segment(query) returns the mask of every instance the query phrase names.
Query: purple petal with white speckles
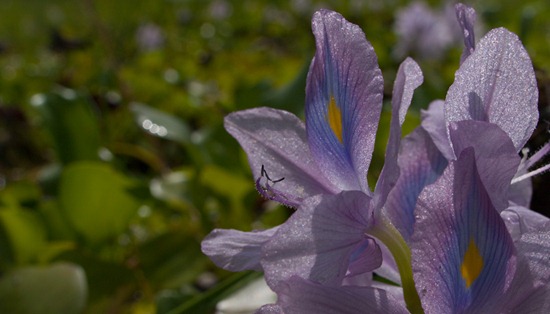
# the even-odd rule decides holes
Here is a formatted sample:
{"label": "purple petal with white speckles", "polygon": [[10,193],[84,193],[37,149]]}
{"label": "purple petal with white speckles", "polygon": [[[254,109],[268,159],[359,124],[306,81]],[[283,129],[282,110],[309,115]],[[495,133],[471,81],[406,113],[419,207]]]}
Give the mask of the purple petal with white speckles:
{"label": "purple petal with white speckles", "polygon": [[[309,144],[313,157],[319,164],[324,175],[342,190],[362,190],[368,193],[366,176],[372,156],[377,128],[382,105],[383,89],[383,80],[372,45],[367,41],[363,32],[358,26],[348,22],[338,13],[321,9],[314,14],[312,26],[316,41],[316,53],[309,70],[306,89],[306,121]],[[336,132],[329,122],[329,109],[332,98],[335,111],[339,111],[339,115],[331,115],[336,121],[340,121],[341,132]]]}
{"label": "purple petal with white speckles", "polygon": [[456,156],[460,155],[463,150],[469,147],[474,148],[477,167],[480,177],[497,211],[500,212],[508,207],[509,193],[511,181],[515,175],[521,160],[516,152],[513,144],[507,134],[498,126],[491,123],[480,121],[466,121],[451,123],[449,131],[454,150]]}
{"label": "purple petal with white speckles", "polygon": [[[415,281],[424,309],[426,313],[487,313],[499,305],[508,285],[514,276],[516,261],[513,243],[504,223],[495,209],[477,173],[473,149],[469,148],[463,151],[457,161],[451,162],[439,180],[425,188],[418,200],[416,212],[417,217],[414,234],[411,241],[412,263]],[[481,267],[478,274],[470,276],[469,284],[461,269],[468,251],[482,260]]]}
{"label": "purple petal with white speckles", "polygon": [[255,270],[262,271],[260,263],[262,245],[268,241],[275,233],[278,227],[260,231],[246,232],[229,229],[215,229],[202,241],[201,246],[202,252],[210,258],[218,267],[232,271]]}
{"label": "purple petal with white speckles", "polygon": [[[303,314],[307,313],[324,314],[353,314],[362,313],[383,314],[392,313],[392,314],[409,313],[398,300],[384,290],[370,287],[356,287],[352,286],[338,287],[329,287],[308,281],[298,277],[293,277],[279,285],[276,290],[278,297],[277,306],[286,314]],[[270,311],[263,311],[262,309],[256,313],[265,314],[278,313],[266,307]]]}
{"label": "purple petal with white speckles", "polygon": [[467,57],[475,50],[475,38],[474,27],[476,20],[476,13],[473,8],[461,3],[455,5],[456,16],[463,33],[464,45],[464,49],[461,58],[461,65]]}
{"label": "purple petal with white speckles", "polygon": [[538,112],[537,107],[538,93],[534,70],[530,58],[516,35],[503,28],[499,28],[491,31],[481,39],[475,50],[464,62],[455,74],[455,81],[449,89],[445,102],[445,117],[448,124],[458,121],[467,120],[487,121],[496,124],[507,133],[512,140],[517,151],[521,150],[535,128],[538,118]]}
{"label": "purple petal with white speckles", "polygon": [[[266,281],[270,287],[275,288],[278,283],[287,279],[294,275],[330,285],[341,285],[351,263],[364,258],[360,255],[370,254],[369,268],[361,267],[361,271],[366,272],[371,271],[379,266],[381,262],[381,253],[378,247],[371,249],[366,242],[371,238],[365,234],[372,223],[372,210],[370,206],[370,198],[360,191],[345,191],[336,195],[321,195],[306,199],[299,208],[285,223],[281,225],[278,232],[263,247],[263,257],[261,263],[265,273]],[[359,268],[353,268],[356,273]]]}
{"label": "purple petal with white speckles", "polygon": [[421,124],[423,129],[429,134],[433,142],[445,157],[448,160],[452,160],[456,159],[448,134],[445,118],[444,101],[440,100],[431,102],[428,109],[421,112],[422,120]]}
{"label": "purple petal with white speckles", "polygon": [[376,211],[380,209],[386,201],[388,194],[395,184],[399,176],[398,156],[401,140],[401,127],[405,119],[406,114],[412,100],[414,90],[422,84],[423,80],[423,76],[420,68],[416,62],[411,58],[407,58],[400,66],[395,80],[392,97],[392,116],[390,126],[390,133],[386,150],[384,166],[378,180],[373,198],[374,210]]}
{"label": "purple petal with white speckles", "polygon": [[417,199],[425,186],[434,182],[443,172],[447,164],[447,160],[433,143],[425,130],[421,128],[418,128],[403,139],[402,143],[401,152],[398,158],[398,164],[400,168],[400,175],[394,187],[388,196],[384,209],[386,214],[405,239],[408,240],[412,234],[415,220],[414,215],[414,211]]}
{"label": "purple petal with white speckles", "polygon": [[273,188],[280,191],[289,199],[289,203],[298,203],[306,197],[318,194],[330,194],[339,192],[321,173],[309,150],[304,123],[291,113],[284,111],[268,108],[257,108],[229,114],[225,119],[225,126],[228,132],[237,139],[247,154],[251,169],[256,180],[262,177],[261,170],[263,166],[268,176],[273,180],[285,179],[274,184]]}

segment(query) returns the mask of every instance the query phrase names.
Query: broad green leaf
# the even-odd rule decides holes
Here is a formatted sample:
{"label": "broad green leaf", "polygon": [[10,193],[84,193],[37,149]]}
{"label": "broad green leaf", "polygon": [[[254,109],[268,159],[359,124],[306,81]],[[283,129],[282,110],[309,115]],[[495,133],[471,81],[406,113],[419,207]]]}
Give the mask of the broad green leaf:
{"label": "broad green leaf", "polygon": [[59,263],[44,267],[28,267],[17,269],[5,274],[0,280],[0,313],[37,314],[57,314],[61,313],[68,314],[73,314],[81,313],[85,306],[88,292],[86,276],[82,268],[77,265],[66,263]]}
{"label": "broad green leaf", "polygon": [[64,169],[61,178],[59,193],[61,207],[69,222],[79,234],[83,236],[89,243],[97,243],[114,237],[126,229],[129,221],[137,211],[139,204],[136,198],[131,194],[131,190],[136,187],[134,182],[115,171],[105,164],[94,162],[79,162],[70,165]]}
{"label": "broad green leaf", "polygon": [[52,137],[58,157],[62,163],[67,164],[74,161],[83,160],[97,160],[100,139],[97,119],[92,110],[89,100],[75,91],[68,89],[60,89],[59,91],[46,94],[38,94],[33,96],[31,100],[31,104],[39,109],[46,127]]}

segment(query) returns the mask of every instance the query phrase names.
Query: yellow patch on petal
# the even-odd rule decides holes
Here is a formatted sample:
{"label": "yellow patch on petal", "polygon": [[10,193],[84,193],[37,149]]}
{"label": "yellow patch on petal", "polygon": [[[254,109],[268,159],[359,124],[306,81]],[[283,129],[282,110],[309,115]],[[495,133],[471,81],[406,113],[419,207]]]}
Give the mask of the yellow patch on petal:
{"label": "yellow patch on petal", "polygon": [[327,117],[326,117],[330,127],[340,142],[343,143],[342,132],[342,121],[341,112],[337,105],[335,101],[334,96],[331,96],[330,99],[328,106],[328,112]]}
{"label": "yellow patch on petal", "polygon": [[471,238],[467,249],[464,255],[461,267],[461,274],[465,282],[467,288],[469,288],[478,277],[483,269],[484,262],[482,257],[473,238]]}

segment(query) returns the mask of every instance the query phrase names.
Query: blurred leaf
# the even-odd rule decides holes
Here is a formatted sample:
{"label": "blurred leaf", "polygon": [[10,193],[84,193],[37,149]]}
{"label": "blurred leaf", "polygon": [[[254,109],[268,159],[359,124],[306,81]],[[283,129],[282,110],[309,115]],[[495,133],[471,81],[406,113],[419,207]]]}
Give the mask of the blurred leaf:
{"label": "blurred leaf", "polygon": [[[5,189],[1,190],[0,194],[4,196],[9,198],[9,202],[12,202],[14,205],[19,206],[33,208],[39,201],[41,197],[41,192],[38,186],[32,182],[28,181],[19,181],[7,185]],[[6,201],[6,199],[3,200]]]}
{"label": "blurred leaf", "polygon": [[123,287],[133,287],[135,283],[135,276],[127,266],[118,262],[101,260],[96,252],[86,252],[74,250],[65,252],[56,258],[60,261],[69,261],[82,267],[86,273],[89,290],[89,303],[93,303],[108,298],[113,300],[106,300],[109,302],[116,302],[115,299],[120,297],[117,293],[123,294],[126,297],[123,292]]}
{"label": "blurred leaf", "polygon": [[150,186],[151,194],[157,198],[166,201],[177,201],[190,202],[190,198],[185,194],[189,193],[191,178],[194,175],[192,170],[182,170],[171,172],[161,177],[155,178],[150,181]]}
{"label": "blurred leaf", "polygon": [[211,188],[218,193],[228,197],[234,202],[238,202],[254,187],[252,180],[244,178],[238,175],[236,175],[224,169],[214,165],[207,165],[204,169],[201,175],[201,180],[203,184]]}
{"label": "blurred leaf", "polygon": [[86,276],[82,268],[76,265],[67,263],[59,263],[46,267],[28,267],[15,270],[4,275],[0,281],[0,313],[7,313],[30,314],[54,314],[65,313],[63,314],[81,313],[86,304],[87,294],[87,289]]}
{"label": "blurred leaf", "polygon": [[250,214],[249,207],[245,203],[247,194],[255,188],[252,180],[234,174],[220,167],[213,165],[206,165],[201,174],[200,180],[202,184],[221,196],[229,200],[229,204],[223,203],[223,212],[226,213],[225,218],[224,225],[233,227],[242,226],[246,228],[251,222],[252,218]]}
{"label": "blurred leaf", "polygon": [[190,133],[188,125],[183,121],[174,116],[143,104],[137,103],[131,103],[131,109],[133,113],[137,124],[146,131],[152,135],[173,140],[182,144],[190,144]]}
{"label": "blurred leaf", "polygon": [[21,208],[14,204],[10,204],[10,206],[0,208],[0,221],[4,231],[9,241],[16,262],[20,264],[28,263],[36,260],[38,255],[44,247],[46,243],[46,231],[42,222],[36,213]]}
{"label": "blurred leaf", "polygon": [[168,313],[170,310],[174,309],[179,305],[184,303],[191,299],[193,296],[192,292],[182,291],[184,289],[178,289],[176,290],[163,290],[159,292],[156,296],[156,313],[160,314],[164,313]]}
{"label": "blurred leaf", "polygon": [[145,275],[152,284],[160,288],[174,288],[192,282],[195,278],[205,267],[207,258],[201,253],[199,241],[193,237],[187,232],[167,232],[143,244],[139,249],[140,263]]}
{"label": "blurred leaf", "polygon": [[111,169],[108,165],[94,162],[80,162],[72,164],[65,168],[62,174],[59,193],[61,207],[68,220],[77,232],[91,243],[97,243],[114,237],[126,229],[129,221],[137,211],[139,203],[131,194],[131,189],[136,186],[132,181]]}
{"label": "blurred leaf", "polygon": [[304,109],[305,103],[305,96],[306,80],[310,64],[309,60],[304,63],[302,67],[293,80],[285,86],[280,89],[267,93],[263,97],[262,103],[267,106],[289,111],[300,116]]}
{"label": "blurred leaf", "polygon": [[45,124],[53,140],[58,157],[62,163],[67,164],[74,161],[83,160],[97,160],[100,142],[99,137],[99,130],[97,120],[92,110],[89,100],[73,90],[67,89],[63,89],[47,94],[37,94],[32,97],[31,102],[41,113]]}
{"label": "blurred leaf", "polygon": [[48,231],[48,238],[52,240],[75,240],[75,232],[71,226],[68,222],[66,217],[61,209],[58,201],[54,199],[50,199],[42,202],[39,209],[42,216],[43,220],[47,227]]}
{"label": "blurred leaf", "polygon": [[187,301],[170,311],[158,314],[193,314],[212,313],[217,303],[230,295],[234,292],[245,286],[248,283],[259,277],[262,274],[255,272],[239,272],[232,275],[211,289]]}

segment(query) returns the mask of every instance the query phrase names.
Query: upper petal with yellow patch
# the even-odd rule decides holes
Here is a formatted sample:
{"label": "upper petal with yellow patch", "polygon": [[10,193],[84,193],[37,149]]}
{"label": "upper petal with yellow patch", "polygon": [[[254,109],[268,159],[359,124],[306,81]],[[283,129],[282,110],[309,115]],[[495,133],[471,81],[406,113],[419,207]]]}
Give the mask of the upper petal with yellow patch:
{"label": "upper petal with yellow patch", "polygon": [[324,175],[339,188],[343,190],[361,190],[368,192],[366,177],[374,146],[374,142],[381,110],[383,93],[383,80],[372,45],[366,40],[365,35],[359,27],[347,21],[338,13],[326,10],[319,10],[313,17],[312,27],[316,40],[316,53],[309,70],[306,91],[306,125],[309,146],[313,157]]}
{"label": "upper petal with yellow patch", "polygon": [[412,264],[416,286],[426,313],[490,313],[495,308],[499,308],[502,296],[508,291],[508,286],[514,277],[516,266],[516,251],[512,240],[481,179],[475,162],[474,149],[470,147],[463,150],[458,159],[450,163],[441,177],[433,184],[426,187],[419,197],[417,204],[415,230],[411,239]]}

